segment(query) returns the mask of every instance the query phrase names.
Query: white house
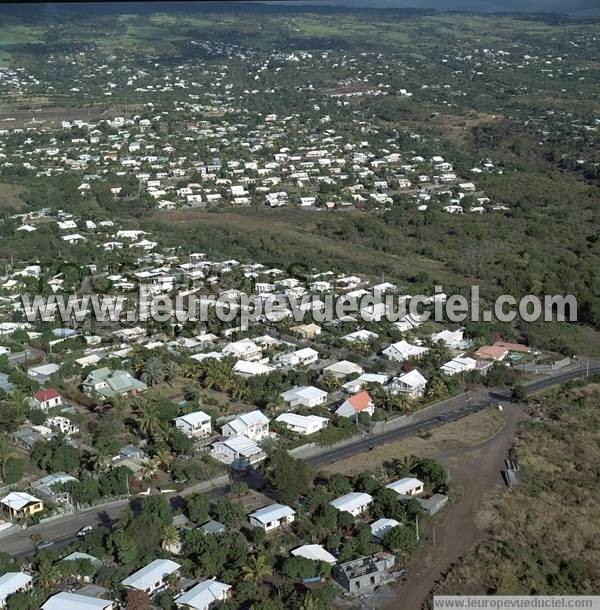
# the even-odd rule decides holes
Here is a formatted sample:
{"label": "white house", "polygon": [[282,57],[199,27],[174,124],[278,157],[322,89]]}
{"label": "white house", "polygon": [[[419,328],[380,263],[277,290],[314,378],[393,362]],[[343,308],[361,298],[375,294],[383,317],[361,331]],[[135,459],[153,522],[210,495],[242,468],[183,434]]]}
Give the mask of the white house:
{"label": "white house", "polygon": [[171,560],[162,559],[158,559],[153,561],[141,569],[135,572],[121,582],[122,587],[143,591],[150,595],[167,586],[169,577],[179,572],[181,565]]}
{"label": "white house", "polygon": [[242,435],[249,439],[253,440],[257,442],[269,435],[269,420],[259,409],[251,412],[245,413],[225,423],[222,427],[222,435],[226,437],[238,436]]}
{"label": "white house", "polygon": [[33,577],[24,572],[8,572],[1,576],[0,577],[0,609],[4,609],[6,607],[7,599],[12,594],[29,590],[32,586]]}
{"label": "white house", "polygon": [[196,411],[175,418],[175,426],[190,438],[202,438],[211,434],[212,430],[211,417],[203,411]]}
{"label": "white house", "polygon": [[112,610],[116,607],[113,601],[84,595],[67,592],[61,592],[49,598],[41,607],[41,610]]}
{"label": "white house", "polygon": [[446,330],[442,330],[441,332],[431,334],[431,339],[434,343],[441,342],[451,349],[458,349],[462,344],[464,340],[464,329],[461,328],[455,331]]}
{"label": "white house", "polygon": [[251,527],[258,527],[268,532],[287,524],[292,523],[295,519],[295,511],[288,506],[280,504],[272,504],[272,505],[262,508],[254,512],[249,515],[249,519]]}
{"label": "white house", "polygon": [[45,411],[49,409],[57,407],[62,404],[62,397],[60,393],[54,389],[43,389],[34,393],[31,402],[31,407]]}
{"label": "white house", "polygon": [[273,367],[259,362],[255,362],[244,360],[238,360],[233,367],[233,372],[245,378],[255,377],[253,376],[268,374],[276,369]]}
{"label": "white house", "polygon": [[374,384],[383,385],[388,381],[389,377],[388,375],[379,373],[364,373],[355,379],[347,382],[342,385],[342,388],[344,392],[352,394],[359,392],[368,384]]}
{"label": "white house", "polygon": [[313,415],[305,416],[293,413],[282,413],[274,420],[284,425],[288,428],[287,429],[301,435],[306,436],[318,432],[327,426],[329,420],[326,418]]}
{"label": "white house", "polygon": [[288,404],[291,408],[298,407],[304,407],[311,408],[326,403],[328,395],[327,392],[313,386],[297,386],[280,394],[286,404]]}
{"label": "white house", "polygon": [[328,503],[339,511],[347,512],[355,516],[357,516],[368,510],[374,500],[372,496],[366,493],[360,492],[351,492],[335,499]]}
{"label": "white house", "polygon": [[352,362],[346,360],[342,360],[328,366],[323,369],[323,373],[328,373],[332,375],[337,378],[343,378],[347,376],[352,374],[356,374],[361,375],[363,372],[363,368],[359,365]]}
{"label": "white house", "polygon": [[385,487],[394,491],[400,495],[416,496],[424,492],[424,483],[418,479],[411,477],[406,477],[386,485]]}
{"label": "white house", "polygon": [[377,540],[381,541],[384,537],[390,530],[403,524],[394,519],[382,518],[377,520],[370,525],[372,536]]}
{"label": "white house", "polygon": [[207,580],[199,583],[186,592],[175,598],[175,604],[178,608],[196,610],[211,610],[222,601],[224,601],[229,597],[231,590],[231,586],[227,584],[214,580]]}
{"label": "white house", "polygon": [[260,359],[262,356],[262,349],[249,339],[244,339],[230,343],[223,348],[221,353],[227,356],[230,356],[238,359],[250,361]]}
{"label": "white house", "polygon": [[306,544],[291,551],[292,555],[306,558],[307,559],[315,561],[321,561],[333,565],[337,562],[336,558],[319,544]]}
{"label": "white house", "polygon": [[439,367],[441,372],[449,376],[455,375],[467,371],[477,369],[477,362],[475,359],[468,357],[458,356]]}
{"label": "white house", "polygon": [[421,398],[424,394],[427,382],[423,375],[416,369],[415,369],[394,379],[390,384],[390,391],[407,395],[410,399],[416,399]]}
{"label": "white house", "polygon": [[265,459],[266,455],[262,449],[253,441],[244,436],[233,436],[223,440],[213,443],[211,451],[211,455],[216,459],[226,464],[231,464],[234,462],[240,462],[248,464],[255,464]]}
{"label": "white house", "polygon": [[428,348],[413,345],[403,340],[402,341],[392,344],[383,350],[383,354],[390,359],[399,362],[403,362],[408,359],[413,358],[418,358],[428,351]]}

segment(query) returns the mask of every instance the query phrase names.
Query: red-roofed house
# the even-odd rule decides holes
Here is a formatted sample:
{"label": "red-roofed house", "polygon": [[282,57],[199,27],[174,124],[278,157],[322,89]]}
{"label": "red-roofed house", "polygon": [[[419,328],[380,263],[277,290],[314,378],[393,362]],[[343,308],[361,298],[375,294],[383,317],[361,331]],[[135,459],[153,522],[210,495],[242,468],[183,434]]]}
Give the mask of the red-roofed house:
{"label": "red-roofed house", "polygon": [[31,401],[32,407],[46,411],[51,408],[52,408],[62,405],[62,397],[60,393],[54,389],[43,389],[34,393]]}
{"label": "red-roofed house", "polygon": [[374,404],[371,397],[367,391],[363,391],[351,396],[342,403],[339,408],[335,411],[336,415],[344,417],[353,417],[362,412],[367,413],[372,416],[374,412]]}

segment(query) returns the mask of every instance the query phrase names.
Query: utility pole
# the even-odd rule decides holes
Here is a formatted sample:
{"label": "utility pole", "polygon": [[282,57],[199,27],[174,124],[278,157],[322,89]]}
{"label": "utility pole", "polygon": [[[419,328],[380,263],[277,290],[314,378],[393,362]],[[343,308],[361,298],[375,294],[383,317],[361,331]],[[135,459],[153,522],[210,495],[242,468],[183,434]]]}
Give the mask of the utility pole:
{"label": "utility pole", "polygon": [[419,529],[419,517],[417,513],[415,517],[416,519],[416,540],[418,541],[420,540]]}

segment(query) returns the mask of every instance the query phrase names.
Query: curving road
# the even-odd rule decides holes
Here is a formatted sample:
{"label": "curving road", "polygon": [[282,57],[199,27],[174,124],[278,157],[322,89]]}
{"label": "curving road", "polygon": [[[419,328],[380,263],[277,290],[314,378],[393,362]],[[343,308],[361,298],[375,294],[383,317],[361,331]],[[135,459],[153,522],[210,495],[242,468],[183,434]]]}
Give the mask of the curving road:
{"label": "curving road", "polygon": [[[33,554],[34,550],[30,535],[38,535],[44,540],[53,540],[58,548],[66,547],[77,539],[76,532],[86,525],[110,527],[128,506],[134,511],[139,510],[140,498],[136,498],[129,500],[122,500],[98,508],[72,514],[22,530],[5,534],[0,537],[0,549],[16,557],[21,557]],[[463,403],[449,408],[438,415],[401,427],[381,433],[371,433],[351,445],[324,450],[318,455],[305,459],[307,463],[316,466],[337,461],[356,454],[367,451],[374,445],[406,437],[456,420],[484,409],[491,405],[510,401],[510,392],[503,390],[492,390],[482,393],[475,402],[465,395]],[[600,374],[600,361],[589,360],[575,363],[525,385],[529,395],[561,384],[570,380]],[[171,503],[175,508],[180,507],[185,496],[203,490],[213,501],[228,492],[229,484],[226,476],[209,485],[205,483],[197,485],[171,497]]]}

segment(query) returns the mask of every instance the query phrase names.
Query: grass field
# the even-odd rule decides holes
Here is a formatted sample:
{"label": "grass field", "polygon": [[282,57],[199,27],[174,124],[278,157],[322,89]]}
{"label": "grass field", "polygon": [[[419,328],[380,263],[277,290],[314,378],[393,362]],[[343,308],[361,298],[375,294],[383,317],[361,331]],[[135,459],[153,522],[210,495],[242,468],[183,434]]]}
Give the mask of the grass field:
{"label": "grass field", "polygon": [[22,207],[24,203],[20,196],[23,190],[20,186],[3,183],[0,183],[0,209],[7,209],[16,210]]}
{"label": "grass field", "polygon": [[360,461],[354,456],[327,466],[322,469],[326,473],[339,473],[352,476],[366,470],[374,470],[384,463],[393,459],[400,459],[406,456],[417,455],[421,457],[436,457],[448,451],[461,450],[467,450],[485,441],[494,435],[502,426],[505,420],[505,414],[495,409],[488,409],[432,430],[430,436],[423,438],[416,436],[384,444],[360,456]]}

